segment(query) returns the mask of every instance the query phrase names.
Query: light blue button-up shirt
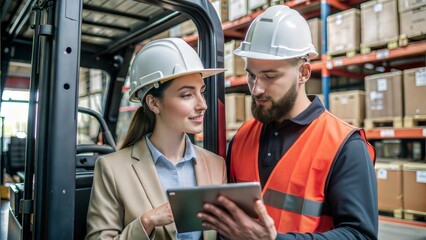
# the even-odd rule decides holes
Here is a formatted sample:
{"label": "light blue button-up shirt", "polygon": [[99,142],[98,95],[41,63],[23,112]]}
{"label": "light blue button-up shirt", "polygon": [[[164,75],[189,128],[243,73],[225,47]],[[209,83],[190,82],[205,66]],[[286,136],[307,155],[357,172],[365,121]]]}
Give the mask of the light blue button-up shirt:
{"label": "light blue button-up shirt", "polygon": [[[194,165],[196,161],[196,157],[195,153],[194,148],[188,136],[186,134],[185,137],[186,145],[185,149],[185,153],[182,159],[175,165],[162,154],[152,143],[149,138],[150,138],[151,134],[147,134],[146,139],[147,145],[151,153],[159,179],[166,197],[166,191],[171,188],[182,187],[192,187],[197,185],[195,176]],[[177,233],[177,239],[184,239],[199,240],[203,234],[200,230],[195,232],[183,233]]]}

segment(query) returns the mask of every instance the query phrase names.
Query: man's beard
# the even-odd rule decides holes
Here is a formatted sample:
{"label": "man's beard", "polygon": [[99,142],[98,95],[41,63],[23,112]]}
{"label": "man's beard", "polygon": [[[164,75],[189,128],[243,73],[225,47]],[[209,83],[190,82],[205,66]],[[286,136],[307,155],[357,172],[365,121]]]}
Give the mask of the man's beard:
{"label": "man's beard", "polygon": [[[297,89],[296,82],[294,82],[290,89],[286,92],[282,98],[275,102],[269,96],[263,97],[262,95],[254,97],[252,102],[251,109],[254,118],[259,121],[263,123],[270,123],[278,121],[281,118],[289,113],[292,109],[295,103],[297,96]],[[255,100],[256,98],[261,99],[269,100],[272,104],[269,109],[265,109],[265,107],[261,105],[257,105]]]}

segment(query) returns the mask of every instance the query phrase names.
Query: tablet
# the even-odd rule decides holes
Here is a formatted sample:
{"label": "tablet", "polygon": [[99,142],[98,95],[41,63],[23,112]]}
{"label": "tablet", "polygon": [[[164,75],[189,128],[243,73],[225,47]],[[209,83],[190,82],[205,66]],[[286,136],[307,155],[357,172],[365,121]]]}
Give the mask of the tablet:
{"label": "tablet", "polygon": [[218,195],[223,195],[234,202],[245,212],[250,216],[256,218],[258,217],[253,208],[254,203],[257,199],[261,199],[261,188],[259,182],[247,182],[245,183],[237,183],[217,185],[202,186],[187,188],[174,188],[167,190],[167,194],[177,229],[178,233],[206,230],[210,230],[201,225],[201,219],[196,216],[198,212],[203,211],[203,206],[206,202],[214,204],[218,204],[217,199]]}

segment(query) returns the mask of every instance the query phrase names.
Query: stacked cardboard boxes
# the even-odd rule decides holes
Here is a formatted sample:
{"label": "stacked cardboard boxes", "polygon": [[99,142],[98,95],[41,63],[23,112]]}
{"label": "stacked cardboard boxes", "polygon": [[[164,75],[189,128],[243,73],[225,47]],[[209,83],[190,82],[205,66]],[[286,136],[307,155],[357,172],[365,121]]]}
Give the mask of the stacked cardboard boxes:
{"label": "stacked cardboard boxes", "polygon": [[243,93],[230,93],[225,95],[225,103],[226,125],[226,139],[231,141],[231,139],[244,122],[252,118],[251,107],[252,99],[251,95],[247,95]]}
{"label": "stacked cardboard boxes", "polygon": [[250,12],[261,8],[265,8],[268,4],[268,0],[213,0],[211,2],[215,9],[218,15],[222,22],[231,21],[247,15]]}
{"label": "stacked cardboard boxes", "polygon": [[426,0],[399,0],[400,27],[401,38],[410,38],[426,34]]}
{"label": "stacked cardboard boxes", "polygon": [[314,46],[318,53],[321,53],[321,31],[321,20],[318,18],[315,18],[308,20],[308,23],[310,28],[312,40],[312,42]]}
{"label": "stacked cardboard boxes", "polygon": [[241,41],[232,40],[232,41],[225,43],[224,48],[224,67],[228,70],[226,71],[225,72],[225,77],[238,76],[247,74],[246,73],[245,68],[245,64],[244,60],[240,57],[233,54],[234,50],[239,47]]}
{"label": "stacked cardboard boxes", "polygon": [[394,118],[398,117],[402,118],[403,114],[402,91],[402,71],[392,72],[386,73],[367,76],[365,79],[366,99],[366,116],[368,119],[387,118]]}
{"label": "stacked cardboard boxes", "polygon": [[226,123],[227,129],[238,129],[241,124],[241,123],[245,121],[245,94],[243,93],[231,93],[229,94],[225,94]]}
{"label": "stacked cardboard boxes", "polygon": [[374,47],[380,45],[385,45],[392,40],[396,43],[399,36],[397,2],[394,0],[373,0],[361,4],[361,31],[362,29],[361,42],[362,48],[367,47]]}
{"label": "stacked cardboard boxes", "polygon": [[360,11],[357,9],[350,9],[345,11],[334,14],[327,17],[327,31],[328,37],[327,41],[328,47],[328,54],[333,55],[351,52],[352,51],[358,51],[360,46]]}
{"label": "stacked cardboard boxes", "polygon": [[266,0],[248,0],[248,10],[255,10],[259,8],[262,8],[268,4],[268,1]]}
{"label": "stacked cardboard boxes", "polygon": [[231,21],[247,15],[248,11],[247,10],[247,0],[221,0],[220,3],[220,9],[221,13],[220,14],[222,22]]}
{"label": "stacked cardboard boxes", "polygon": [[426,215],[426,163],[405,163],[403,166],[403,188],[404,204],[404,208],[407,210],[415,211],[423,213],[423,215]]}
{"label": "stacked cardboard boxes", "polygon": [[396,162],[384,163],[376,162],[375,169],[377,178],[378,190],[378,206],[379,210],[384,211],[389,211],[391,212],[395,210],[404,208],[403,203],[403,191],[402,168],[402,162],[394,161]]}
{"label": "stacked cardboard boxes", "polygon": [[400,15],[401,35],[408,38],[419,36],[425,34],[426,34],[426,6],[423,6],[423,7],[405,12],[400,13]]}
{"label": "stacked cardboard boxes", "polygon": [[246,121],[251,119],[253,117],[252,114],[251,108],[252,102],[253,100],[251,95],[246,95],[245,98],[245,119]]}
{"label": "stacked cardboard boxes", "polygon": [[412,162],[402,161],[389,159],[389,160],[378,162],[375,165],[378,187],[378,208],[382,211],[397,213],[395,210],[400,210],[399,214],[403,208],[405,213],[412,213],[424,216],[426,213],[426,163]]}
{"label": "stacked cardboard boxes", "polygon": [[341,119],[346,121],[356,126],[361,127],[362,122],[365,117],[365,91],[353,90],[355,91],[336,92],[330,93],[329,97],[330,101],[330,111],[335,115]]}
{"label": "stacked cardboard boxes", "polygon": [[426,101],[424,100],[426,95],[426,67],[422,67],[420,68],[409,69],[404,71],[404,96],[405,116],[407,117],[426,116]]}
{"label": "stacked cardboard boxes", "polygon": [[399,10],[400,12],[404,12],[421,7],[426,5],[426,0],[398,0],[399,6]]}

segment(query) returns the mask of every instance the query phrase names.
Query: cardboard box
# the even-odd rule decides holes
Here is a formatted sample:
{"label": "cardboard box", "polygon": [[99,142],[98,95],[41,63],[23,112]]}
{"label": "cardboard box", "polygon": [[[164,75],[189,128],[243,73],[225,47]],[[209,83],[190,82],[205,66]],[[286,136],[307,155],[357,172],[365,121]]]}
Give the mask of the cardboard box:
{"label": "cardboard box", "polygon": [[407,37],[419,36],[425,34],[426,34],[426,6],[420,8],[408,11],[409,12],[400,13],[400,31],[401,35],[405,35]]}
{"label": "cardboard box", "polygon": [[264,7],[262,6],[267,5],[267,0],[248,0],[248,9],[251,10],[255,10],[253,9]]}
{"label": "cardboard box", "polygon": [[404,207],[405,209],[423,212],[426,212],[426,163],[404,163],[403,166],[403,185]]}
{"label": "cardboard box", "polygon": [[419,68],[409,69],[404,71],[404,98],[405,116],[426,115],[426,102],[425,98],[426,94],[426,67]]}
{"label": "cardboard box", "polygon": [[402,90],[402,71],[395,71],[397,72],[392,72],[373,75],[368,76],[365,78],[366,100],[366,118],[371,119],[385,117],[403,117]]}
{"label": "cardboard box", "polygon": [[350,9],[345,11],[337,13],[327,17],[327,29],[328,37],[327,41],[328,45],[328,54],[336,54],[345,53],[351,51],[355,51],[359,50],[360,42],[360,11],[357,9]]}
{"label": "cardboard box", "polygon": [[375,169],[377,178],[378,192],[378,210],[391,211],[403,208],[403,192],[402,169],[402,162],[381,163],[377,162],[375,165]]}
{"label": "cardboard box", "polygon": [[243,93],[232,93],[228,94],[225,94],[225,103],[226,119],[226,123],[228,129],[228,126],[233,126],[238,122],[244,122],[245,120],[245,94]]}
{"label": "cardboard box", "polygon": [[330,111],[339,118],[348,120],[353,119],[359,120],[364,119],[365,115],[365,91],[354,90],[356,91],[352,91],[338,92],[330,93]]}
{"label": "cardboard box", "polygon": [[253,118],[251,109],[251,105],[253,100],[251,95],[246,95],[245,98],[245,119],[246,121],[251,119],[252,118]]}
{"label": "cardboard box", "polygon": [[399,4],[399,12],[407,12],[405,11],[411,10],[415,8],[421,7],[426,5],[426,0],[398,0]]}
{"label": "cardboard box", "polygon": [[361,45],[368,47],[380,44],[387,44],[388,41],[393,40],[397,40],[399,36],[397,2],[394,0],[375,0],[367,2],[361,4],[361,28],[362,32],[361,37]]}
{"label": "cardboard box", "polygon": [[224,67],[228,70],[226,71],[225,72],[225,77],[236,76],[245,75],[247,74],[245,70],[245,64],[244,60],[240,57],[233,54],[234,50],[239,47],[241,41],[232,40],[232,41],[225,43],[224,48]]}
{"label": "cardboard box", "polygon": [[221,3],[221,8],[222,22],[235,20],[246,15],[247,15],[247,0],[222,0]]}
{"label": "cardboard box", "polygon": [[309,20],[308,19],[308,23],[310,28],[312,40],[312,42],[315,48],[320,55],[321,53],[321,39],[322,35],[321,20],[318,18],[314,18]]}
{"label": "cardboard box", "polygon": [[364,119],[365,115],[365,91],[354,90],[356,91],[352,91],[338,92],[330,93],[330,112],[342,119],[350,120],[351,119],[360,119],[358,120]]}

